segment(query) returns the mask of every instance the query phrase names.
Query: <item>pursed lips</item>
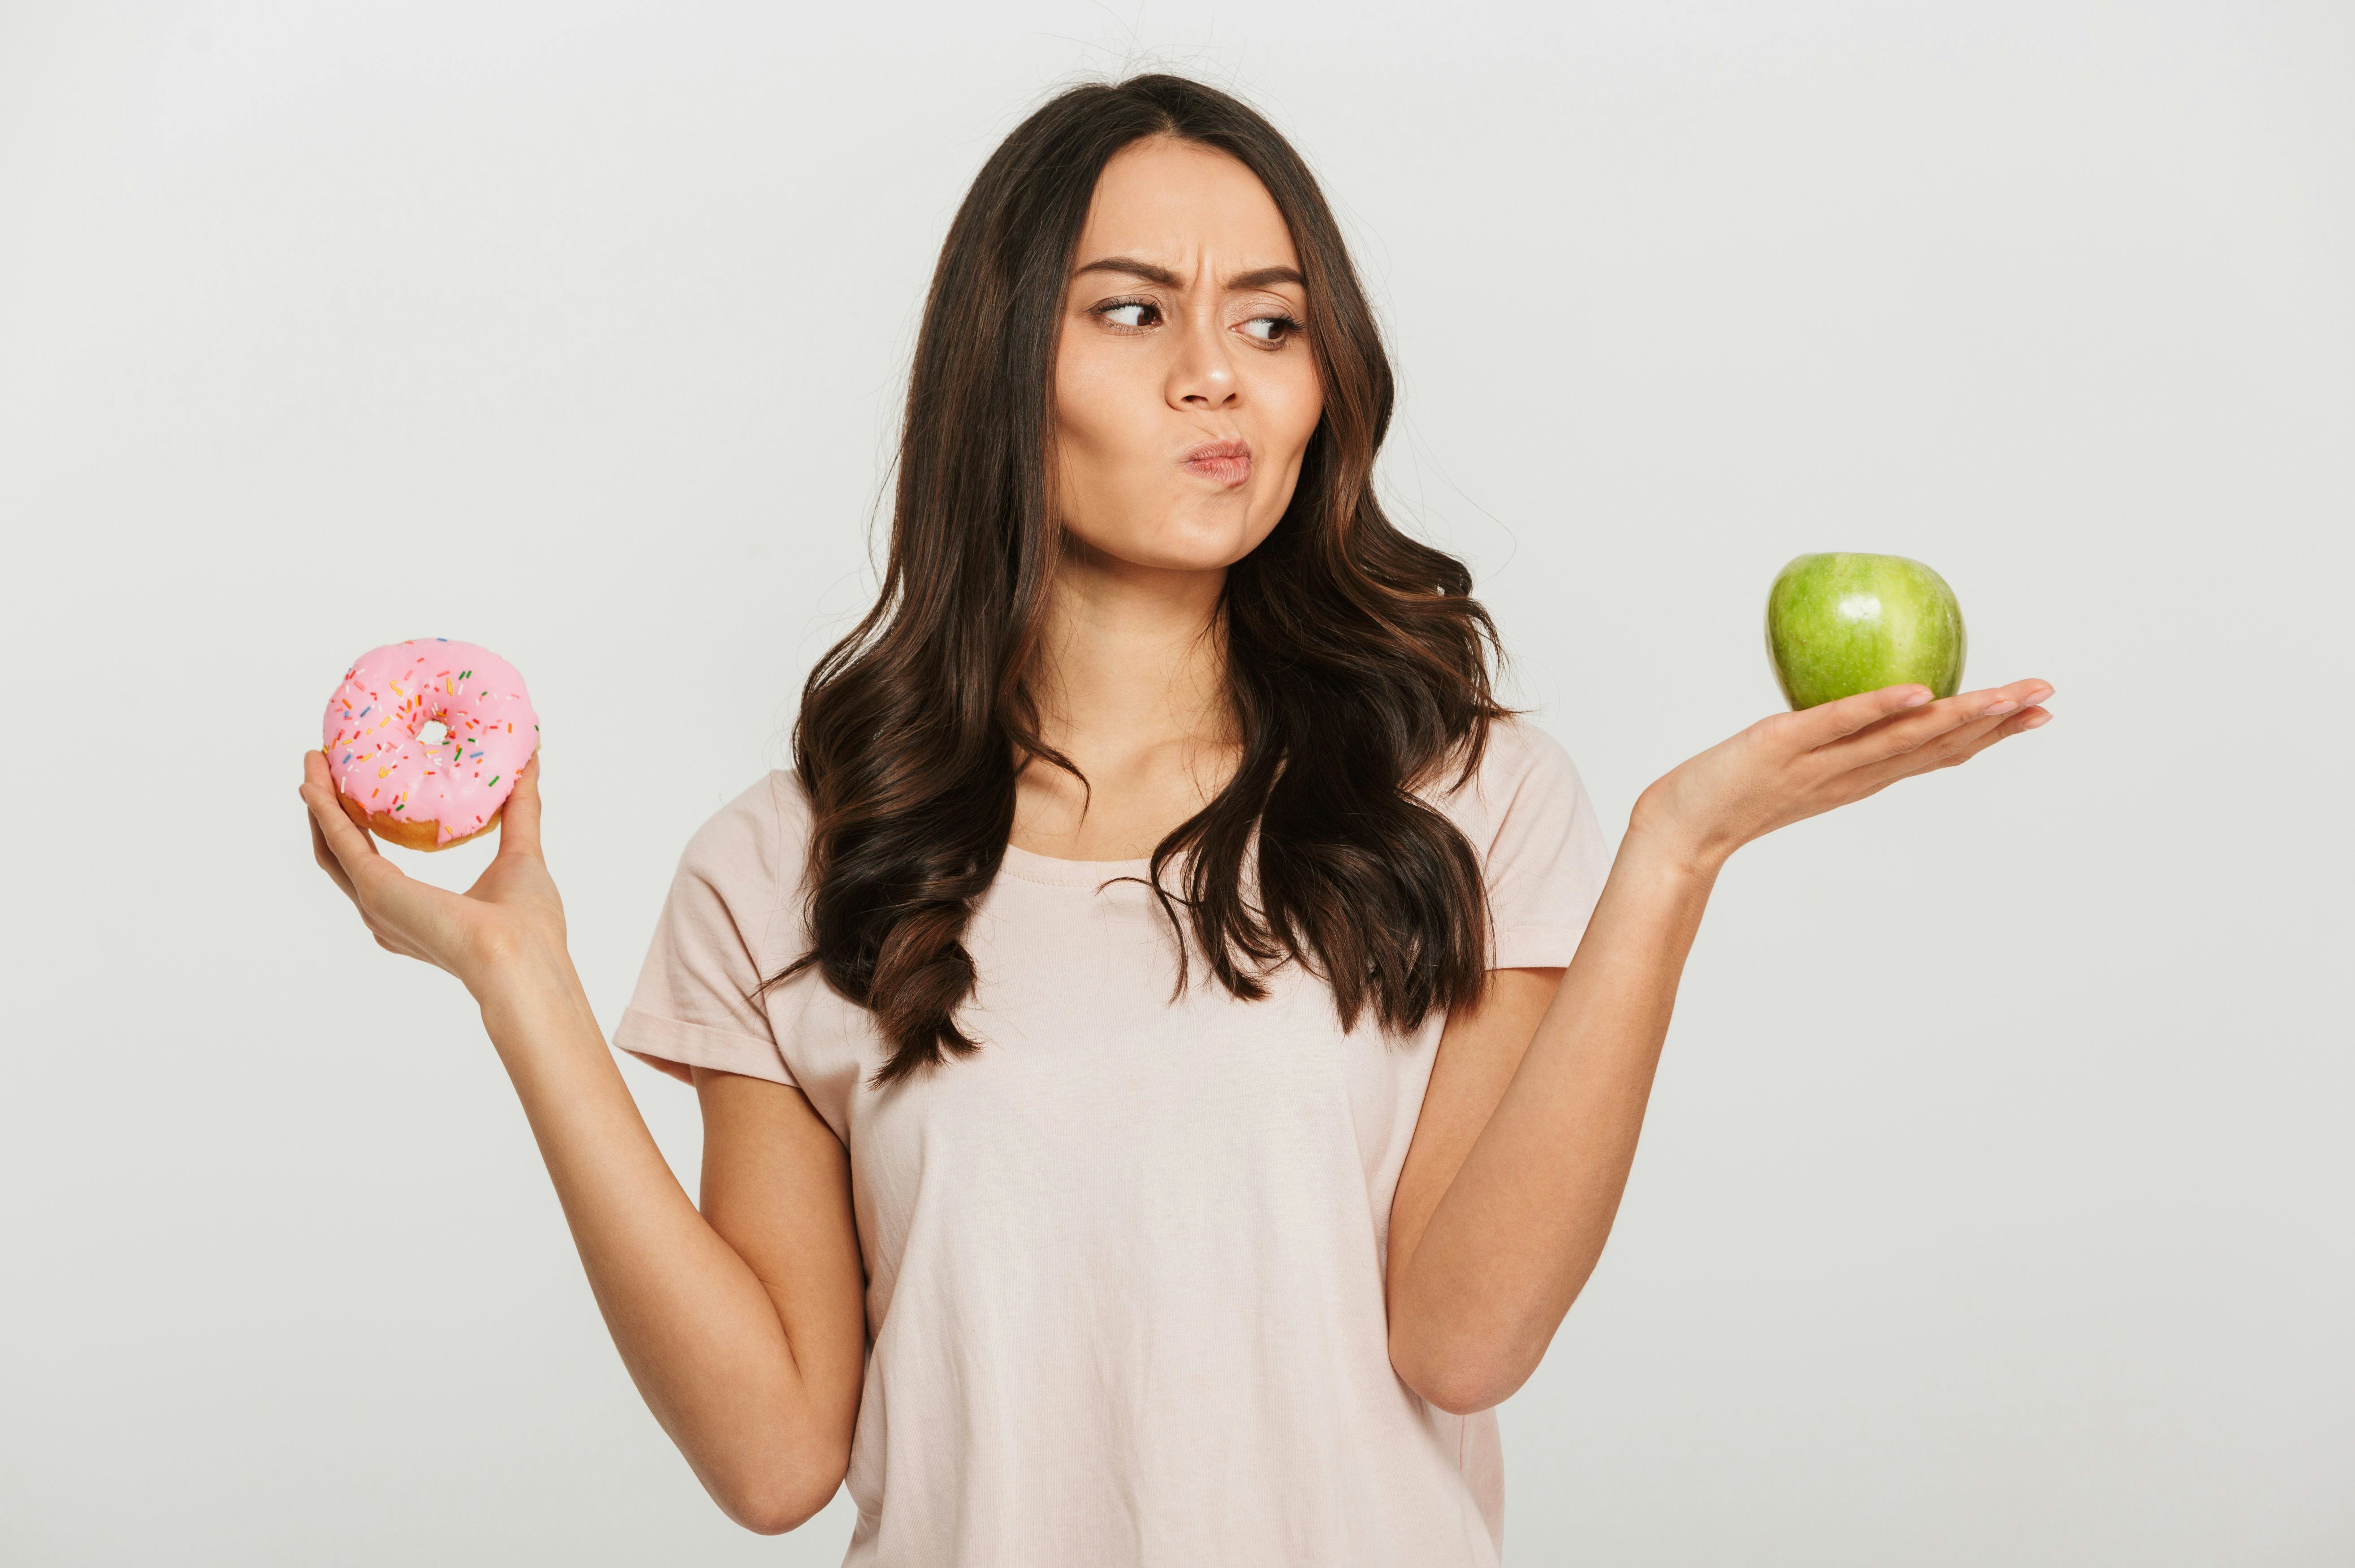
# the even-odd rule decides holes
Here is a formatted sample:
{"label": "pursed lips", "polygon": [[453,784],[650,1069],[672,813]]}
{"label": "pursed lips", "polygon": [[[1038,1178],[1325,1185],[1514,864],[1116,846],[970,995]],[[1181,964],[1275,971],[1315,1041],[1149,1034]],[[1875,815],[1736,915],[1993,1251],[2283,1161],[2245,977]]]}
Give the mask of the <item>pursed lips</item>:
{"label": "pursed lips", "polygon": [[1247,444],[1239,440],[1204,443],[1188,450],[1183,460],[1184,465],[1193,472],[1230,488],[1241,484],[1248,478],[1251,471],[1251,453]]}

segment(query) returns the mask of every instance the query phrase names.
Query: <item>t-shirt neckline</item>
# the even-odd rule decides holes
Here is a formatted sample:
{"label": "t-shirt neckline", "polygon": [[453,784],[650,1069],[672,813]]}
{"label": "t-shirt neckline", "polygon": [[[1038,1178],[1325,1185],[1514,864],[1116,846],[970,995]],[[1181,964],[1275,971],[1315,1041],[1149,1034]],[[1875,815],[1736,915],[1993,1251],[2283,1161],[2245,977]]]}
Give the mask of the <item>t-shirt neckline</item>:
{"label": "t-shirt neckline", "polygon": [[1055,885],[1093,888],[1110,879],[1133,876],[1150,880],[1151,857],[1113,860],[1074,860],[1043,855],[1007,843],[1000,869],[1007,874],[1028,881]]}

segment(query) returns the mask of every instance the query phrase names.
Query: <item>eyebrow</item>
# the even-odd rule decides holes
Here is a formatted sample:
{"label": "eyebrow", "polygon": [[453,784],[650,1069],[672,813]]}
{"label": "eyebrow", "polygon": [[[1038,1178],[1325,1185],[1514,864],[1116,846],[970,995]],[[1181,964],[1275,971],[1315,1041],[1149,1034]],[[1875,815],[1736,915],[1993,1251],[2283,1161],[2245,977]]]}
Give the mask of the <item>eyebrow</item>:
{"label": "eyebrow", "polygon": [[[1074,270],[1073,277],[1101,272],[1132,275],[1165,287],[1182,288],[1182,283],[1175,272],[1135,258],[1115,255],[1092,261]],[[1276,265],[1253,270],[1227,279],[1224,287],[1231,291],[1258,289],[1279,283],[1289,283],[1305,287],[1305,280],[1298,271],[1289,266]]]}

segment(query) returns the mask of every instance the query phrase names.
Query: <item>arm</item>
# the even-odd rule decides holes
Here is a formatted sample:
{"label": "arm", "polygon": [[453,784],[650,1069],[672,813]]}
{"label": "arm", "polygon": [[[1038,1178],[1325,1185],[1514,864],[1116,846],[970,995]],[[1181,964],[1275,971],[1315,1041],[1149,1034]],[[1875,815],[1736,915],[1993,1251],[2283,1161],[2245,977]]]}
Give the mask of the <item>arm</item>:
{"label": "arm", "polygon": [[379,945],[450,968],[472,991],[545,1160],[596,1299],[626,1368],[655,1417],[725,1514],[762,1534],[792,1530],[827,1502],[844,1477],[864,1368],[863,1282],[842,1147],[796,1088],[700,1070],[695,1074],[707,1121],[703,1214],[687,1196],[645,1125],[565,953],[560,906],[539,855],[537,755],[519,776],[502,819],[498,857],[464,897],[407,879],[345,815],[319,752],[304,760],[314,858],[357,905]]}
{"label": "arm", "polygon": [[1504,1082],[1500,1093],[1469,1103],[1493,1106],[1476,1129],[1435,1127],[1422,1171],[1412,1171],[1425,1138],[1421,1124],[1400,1188],[1415,1173],[1428,1214],[1393,1210],[1389,1275],[1391,1360],[1401,1379],[1433,1404],[1459,1414],[1496,1406],[1526,1381],[1599,1260],[1626,1182],[1681,974],[1718,871],[1736,847],[1777,827],[1875,793],[1899,778],[1962,762],[1999,740],[2041,722],[2045,683],[2030,681],[1918,706],[1920,687],[1889,688],[1769,719],[1681,766],[1644,792],[1575,957],[1546,1000],[1542,971],[1499,972],[1490,997],[1444,1037],[1434,1085],[1452,1049]]}

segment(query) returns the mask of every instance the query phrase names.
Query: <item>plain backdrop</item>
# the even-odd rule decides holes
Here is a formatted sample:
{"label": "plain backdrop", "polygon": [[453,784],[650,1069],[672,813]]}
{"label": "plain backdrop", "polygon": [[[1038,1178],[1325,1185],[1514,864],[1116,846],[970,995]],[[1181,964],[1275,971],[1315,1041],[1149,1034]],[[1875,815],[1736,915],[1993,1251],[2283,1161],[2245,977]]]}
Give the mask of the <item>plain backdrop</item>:
{"label": "plain backdrop", "polygon": [[[421,635],[483,642],[524,670],[546,727],[546,842],[591,999],[612,1027],[688,833],[784,754],[800,677],[872,593],[876,511],[922,291],[953,208],[989,148],[1058,85],[1149,65],[1198,73],[1259,103],[1320,170],[1384,319],[1403,392],[1381,479],[1401,518],[1471,562],[1515,658],[1512,691],[1575,756],[1614,833],[1649,779],[1781,705],[1761,645],[1766,584],[1799,551],[1878,549],[1933,563],[1966,607],[1972,688],[2037,675],[2058,688],[2047,729],[1744,848],[1723,875],[1695,950],[1612,1245],[1539,1371],[1506,1405],[1508,1560],[1518,1564],[2343,1564],[2355,1560],[2347,702],[2355,416],[2355,10],[2249,0],[1452,5],[1209,0],[1177,5],[112,4],[0,2],[0,524],[5,524],[5,1074],[0,1074],[0,1559],[12,1564],[836,1563],[853,1523],[847,1494],[794,1535],[758,1538],[722,1518],[645,1409],[610,1343],[514,1093],[455,980],[378,950],[310,856],[295,788],[328,691],[361,650]],[[625,1060],[649,1123],[691,1192],[700,1151],[692,1092]],[[402,863],[463,887],[490,842]]]}

